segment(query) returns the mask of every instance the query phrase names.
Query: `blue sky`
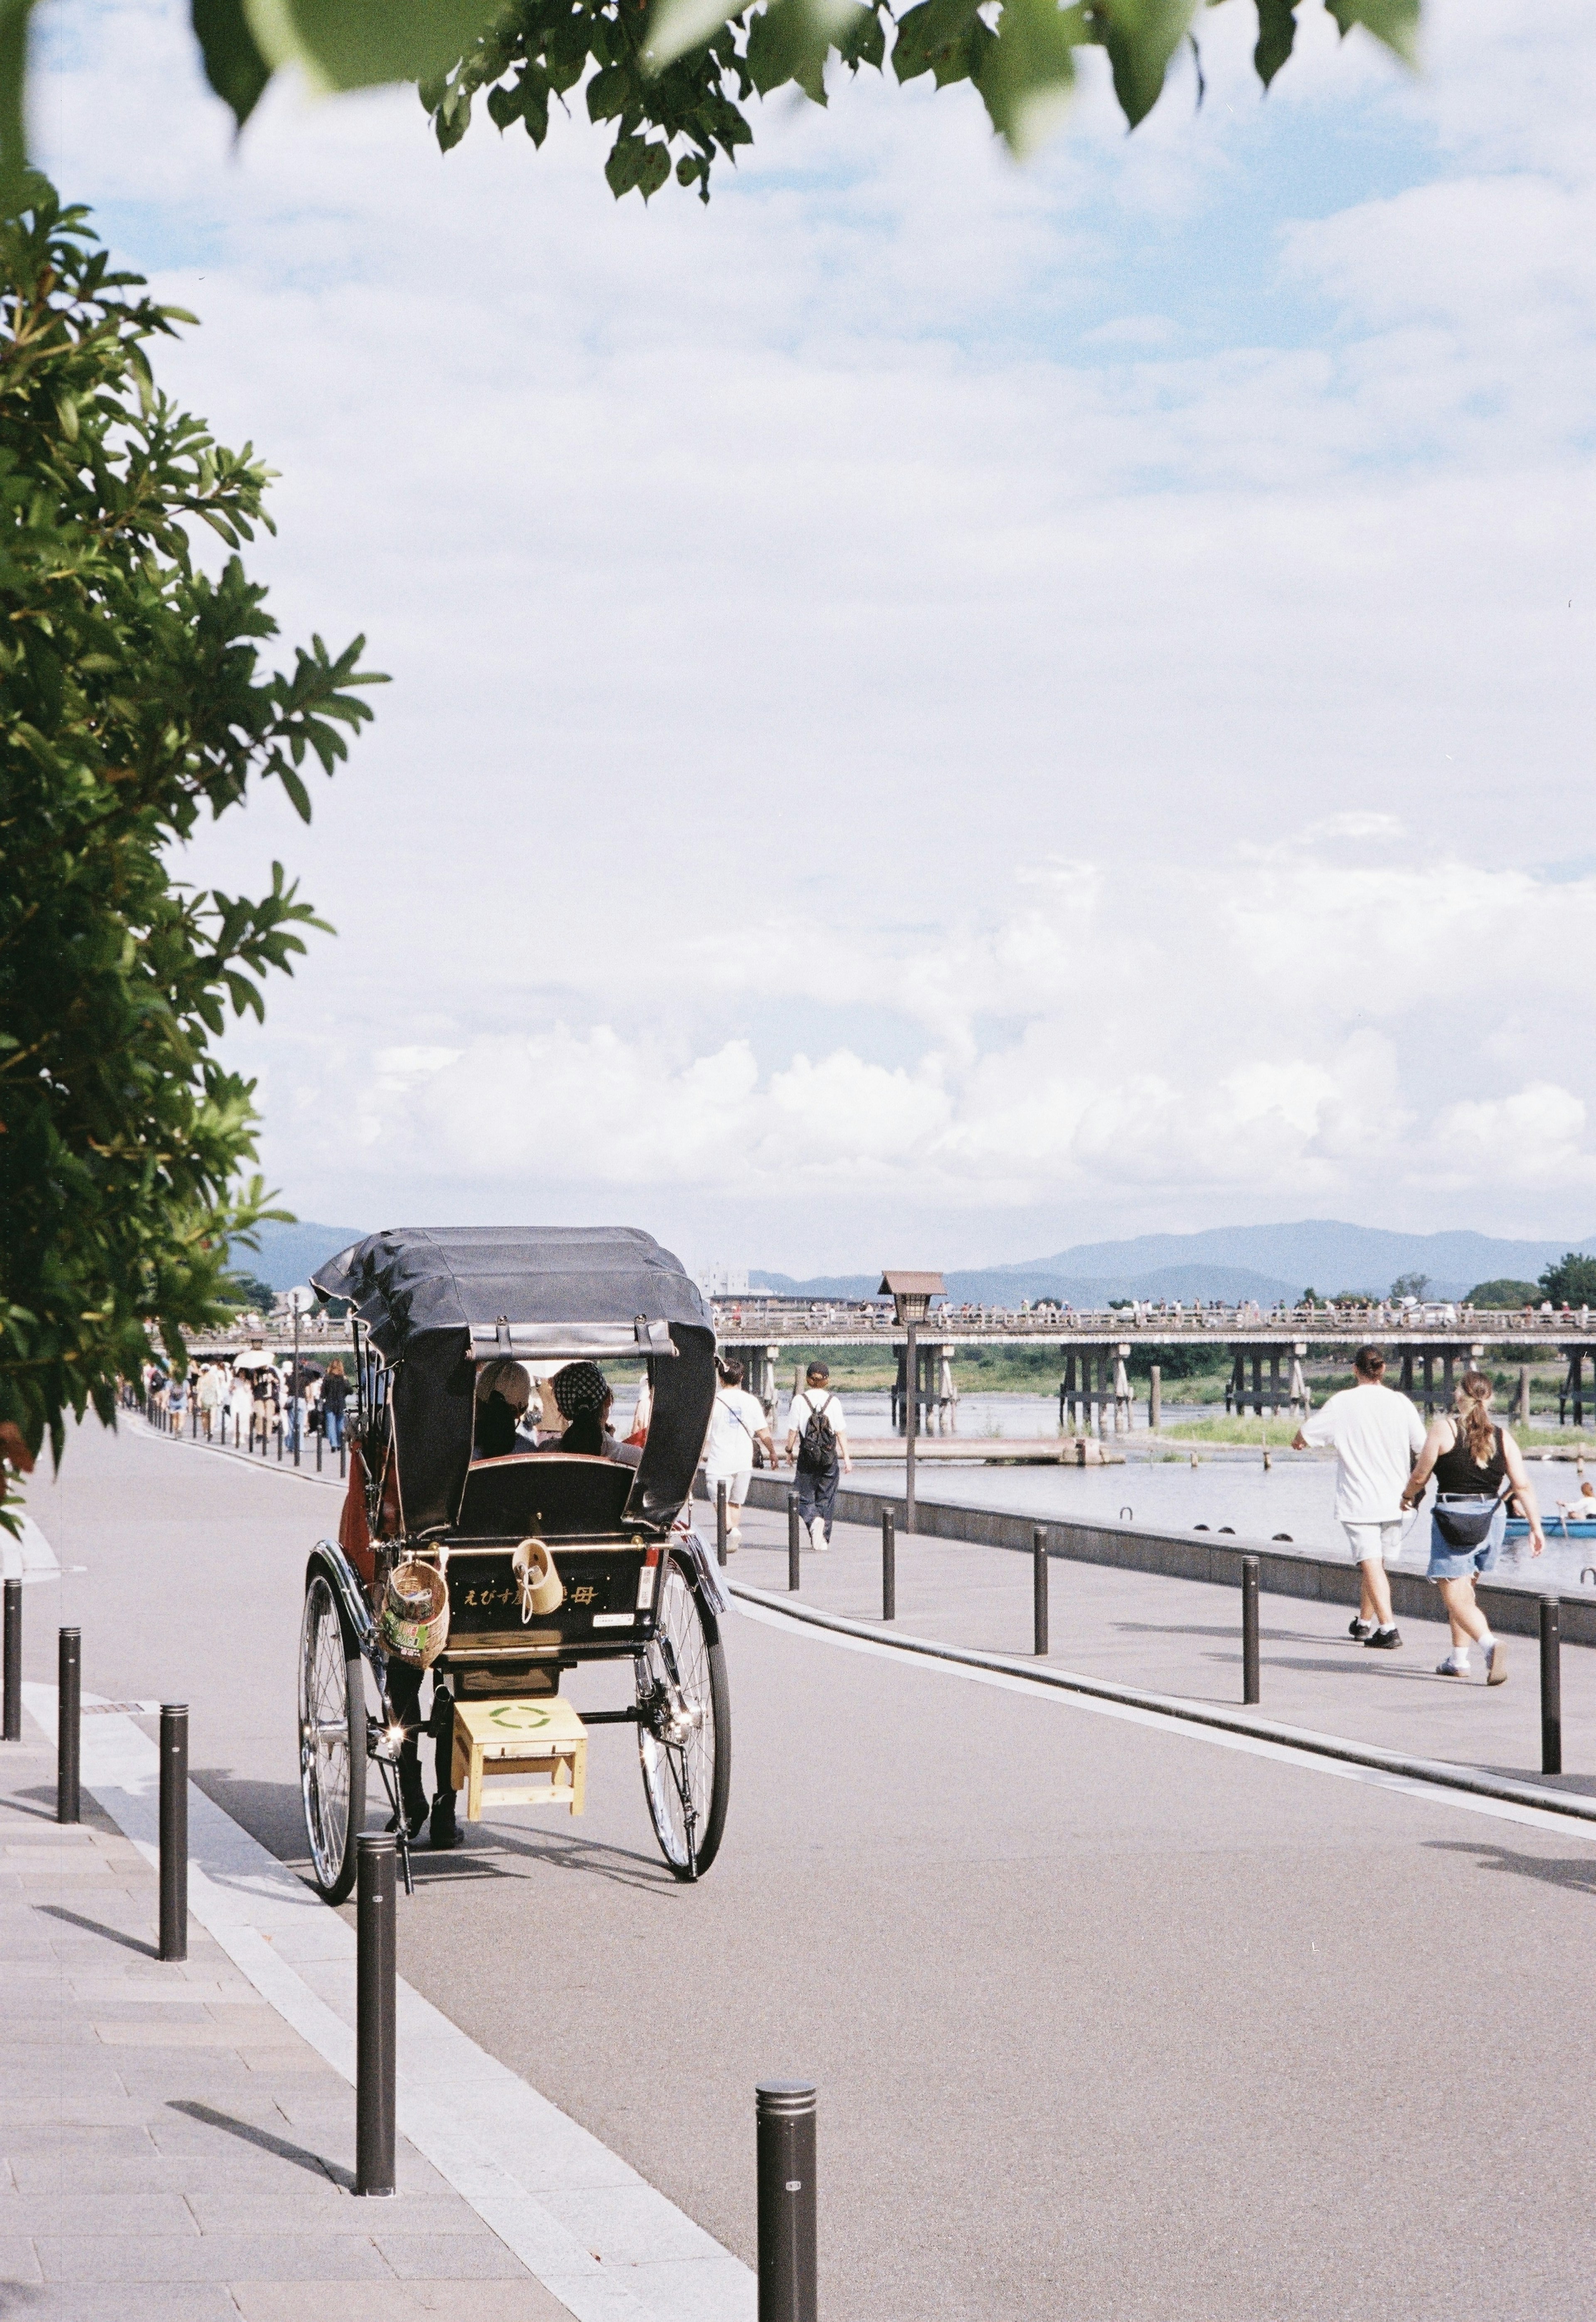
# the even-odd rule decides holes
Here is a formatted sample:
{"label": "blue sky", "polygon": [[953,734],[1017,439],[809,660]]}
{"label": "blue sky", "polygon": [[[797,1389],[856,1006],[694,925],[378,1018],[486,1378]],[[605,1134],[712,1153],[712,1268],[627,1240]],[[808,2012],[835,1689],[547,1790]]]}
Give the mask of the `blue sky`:
{"label": "blue sky", "polygon": [[1092,74],[1059,139],[1023,171],[993,146],[972,92],[844,81],[825,112],[781,97],[712,200],[610,201],[601,133],[573,119],[539,152],[484,125],[443,160],[410,91],[323,105],[276,87],[240,146],[197,80],[182,9],[127,4],[46,14],[35,148],[124,257],[203,318],[161,373],[229,441],[251,435],[278,470],[278,539],[254,555],[287,636],[365,633],[392,677],[376,728],[303,830],[269,799],[193,849],[190,875],[242,882],[281,855],[338,928],[234,1052],[261,1084],[264,1164],[301,1214],[345,1220],[628,1218],[704,1257],[816,1271],[907,1253],[954,1264],[1011,1258],[1100,1236],[1310,1214],[1581,1238],[1596,1223],[1589,955],[1596,890],[1587,822],[1596,688],[1591,381],[1596,344],[1596,27],[1586,0],[1436,0],[1419,78],[1314,16],[1266,103],[1251,82],[1238,0],[1204,15],[1205,105],[1186,73],[1132,139]]}

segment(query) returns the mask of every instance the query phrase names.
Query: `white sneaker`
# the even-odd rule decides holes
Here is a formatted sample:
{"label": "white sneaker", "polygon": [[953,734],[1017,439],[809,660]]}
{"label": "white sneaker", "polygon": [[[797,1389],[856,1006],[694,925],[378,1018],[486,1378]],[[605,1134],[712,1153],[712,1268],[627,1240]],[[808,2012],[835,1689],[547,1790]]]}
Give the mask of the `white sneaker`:
{"label": "white sneaker", "polygon": [[1468,1653],[1450,1652],[1436,1668],[1436,1674],[1445,1677],[1465,1678],[1473,1674]]}
{"label": "white sneaker", "polygon": [[823,1522],[817,1521],[811,1525],[811,1540],[814,1550],[818,1552],[826,1552],[829,1547]]}

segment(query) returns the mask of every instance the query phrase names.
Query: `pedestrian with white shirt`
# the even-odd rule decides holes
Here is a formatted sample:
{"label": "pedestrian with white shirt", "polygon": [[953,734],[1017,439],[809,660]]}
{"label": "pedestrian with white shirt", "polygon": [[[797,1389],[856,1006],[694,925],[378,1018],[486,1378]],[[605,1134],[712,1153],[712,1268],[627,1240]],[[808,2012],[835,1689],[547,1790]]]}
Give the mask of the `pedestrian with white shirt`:
{"label": "pedestrian with white shirt", "polygon": [[789,1408],[786,1451],[795,1459],[800,1525],[807,1530],[813,1548],[823,1552],[829,1547],[840,1474],[852,1468],[840,1400],[829,1388],[829,1369],[822,1360],[808,1365],[806,1388],[794,1397]]}
{"label": "pedestrian with white shirt", "polygon": [[1397,1650],[1403,1642],[1394,1622],[1385,1566],[1400,1554],[1404,1496],[1416,1457],[1424,1448],[1427,1431],[1413,1403],[1383,1384],[1384,1357],[1380,1348],[1366,1344],[1354,1356],[1353,1386],[1333,1394],[1319,1412],[1308,1418],[1294,1438],[1294,1449],[1333,1446],[1339,1464],[1335,1513],[1345,1532],[1361,1576],[1360,1610],[1349,1627],[1349,1635],[1375,1650]]}
{"label": "pedestrian with white shirt", "polygon": [[743,1387],[743,1367],[735,1358],[716,1358],[717,1385],[704,1454],[706,1482],[711,1504],[716,1504],[718,1487],[723,1482],[726,1488],[728,1557],[741,1546],[741,1519],[758,1446],[766,1464],[775,1467],[774,1443],[762,1403]]}

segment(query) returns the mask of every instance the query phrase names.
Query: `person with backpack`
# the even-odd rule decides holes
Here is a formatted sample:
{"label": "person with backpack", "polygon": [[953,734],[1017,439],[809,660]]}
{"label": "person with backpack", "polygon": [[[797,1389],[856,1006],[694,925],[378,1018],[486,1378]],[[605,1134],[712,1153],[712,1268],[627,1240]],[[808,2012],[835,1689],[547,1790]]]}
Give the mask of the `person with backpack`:
{"label": "person with backpack", "polygon": [[769,1466],[775,1466],[774,1444],[761,1401],[743,1388],[743,1367],[735,1358],[716,1358],[719,1382],[711,1415],[704,1455],[706,1485],[711,1507],[716,1506],[718,1484],[726,1485],[728,1556],[741,1546],[741,1516],[752,1475],[756,1446]]}
{"label": "person with backpack", "polygon": [[808,1532],[812,1547],[824,1552],[829,1546],[840,1474],[852,1468],[840,1400],[828,1389],[829,1369],[822,1360],[808,1365],[806,1388],[794,1397],[789,1409],[786,1451],[795,1460],[800,1525]]}

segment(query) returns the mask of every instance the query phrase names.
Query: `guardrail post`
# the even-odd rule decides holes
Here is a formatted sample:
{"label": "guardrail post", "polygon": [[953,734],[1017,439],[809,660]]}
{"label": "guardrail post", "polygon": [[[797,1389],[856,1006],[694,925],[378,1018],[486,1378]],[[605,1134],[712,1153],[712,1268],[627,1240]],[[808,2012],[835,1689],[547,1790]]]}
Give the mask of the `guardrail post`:
{"label": "guardrail post", "polygon": [[75,1627],[59,1629],[58,1656],[58,1824],[77,1824],[79,1820],[80,1796],[80,1630]]}
{"label": "guardrail post", "polygon": [[277,1458],[279,1464],[283,1461],[284,1432],[283,1422],[280,1416],[276,1422]]}
{"label": "guardrail post", "polygon": [[1034,1652],[1035,1657],[1047,1657],[1049,1650],[1049,1567],[1045,1531],[1038,1526],[1033,1532]]}
{"label": "guardrail post", "polygon": [[728,1560],[727,1483],[723,1477],[716,1483],[716,1513],[717,1564],[725,1569]]}
{"label": "guardrail post", "polygon": [[896,1614],[895,1517],[891,1507],[883,1508],[881,1519],[882,1595],[882,1618],[884,1622],[894,1621]]}
{"label": "guardrail post", "polygon": [[1151,1365],[1149,1372],[1149,1431],[1156,1432],[1160,1430],[1162,1419],[1162,1369],[1160,1365]]}
{"label": "guardrail post", "polygon": [[800,1586],[800,1535],[798,1493],[791,1490],[788,1495],[789,1592],[798,1592]]}
{"label": "guardrail post", "polygon": [[22,1685],[22,1629],[23,1584],[20,1578],[7,1578],[4,1585],[4,1740],[9,1742],[21,1739]]}
{"label": "guardrail post", "polygon": [[1560,1623],[1559,1598],[1544,1595],[1539,1606],[1540,1693],[1543,1774],[1555,1775],[1563,1772],[1560,1691]]}
{"label": "guardrail post", "polygon": [[1242,1559],[1243,1649],[1244,1667],[1244,1705],[1256,1705],[1261,1700],[1259,1650],[1259,1559],[1249,1555]]}
{"label": "guardrail post", "polygon": [[396,1878],[397,1842],[391,1833],[361,1833],[357,1839],[357,1973],[356,2194],[384,2199],[396,2193]]}
{"label": "guardrail post", "polygon": [[341,1438],[339,1450],[340,1465],[339,1468],[340,1479],[344,1481],[346,1475],[346,1456],[345,1439],[341,1430]]}
{"label": "guardrail post", "polygon": [[813,2083],[769,2081],[756,2088],[756,2148],[758,2235],[758,2322],[817,2322],[816,2092]]}
{"label": "guardrail post", "polygon": [[187,1960],[187,1839],[188,1705],[164,1703],[160,1710],[159,1826],[160,1830],[160,1957],[164,1962]]}

